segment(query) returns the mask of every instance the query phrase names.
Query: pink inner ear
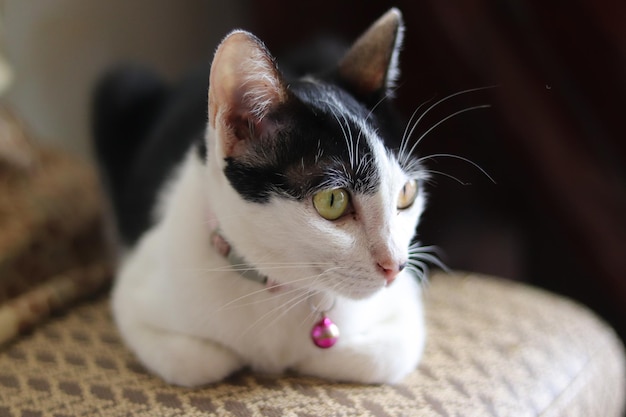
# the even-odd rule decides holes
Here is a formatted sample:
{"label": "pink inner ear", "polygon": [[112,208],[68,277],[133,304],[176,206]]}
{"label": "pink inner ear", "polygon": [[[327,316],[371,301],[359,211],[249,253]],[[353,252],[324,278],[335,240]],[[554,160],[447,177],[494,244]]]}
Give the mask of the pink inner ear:
{"label": "pink inner ear", "polygon": [[268,140],[273,140],[280,129],[282,125],[278,122],[267,117],[259,119],[249,114],[244,115],[225,121],[222,132],[227,132],[226,136],[221,138],[226,156],[235,157],[239,157],[245,154],[249,146],[251,141]]}
{"label": "pink inner ear", "polygon": [[257,127],[270,110],[287,99],[287,90],[280,74],[274,64],[274,60],[262,43],[250,33],[242,31],[236,31],[226,37],[217,49],[211,68],[209,95],[209,113],[210,123],[215,127],[218,115],[224,118],[222,122],[235,122],[243,119],[247,125],[249,120],[253,126]]}

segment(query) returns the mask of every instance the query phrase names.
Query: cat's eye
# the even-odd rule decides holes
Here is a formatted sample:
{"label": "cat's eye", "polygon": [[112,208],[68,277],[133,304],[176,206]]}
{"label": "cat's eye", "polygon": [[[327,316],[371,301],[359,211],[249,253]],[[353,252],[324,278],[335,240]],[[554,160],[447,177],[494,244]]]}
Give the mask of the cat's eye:
{"label": "cat's eye", "polygon": [[397,208],[401,210],[409,208],[414,202],[417,196],[418,186],[416,180],[412,179],[405,183],[400,192],[397,203]]}
{"label": "cat's eye", "polygon": [[317,192],[313,197],[313,204],[316,210],[324,219],[331,220],[335,220],[344,215],[349,205],[349,194],[345,189],[339,188],[332,189],[328,189]]}

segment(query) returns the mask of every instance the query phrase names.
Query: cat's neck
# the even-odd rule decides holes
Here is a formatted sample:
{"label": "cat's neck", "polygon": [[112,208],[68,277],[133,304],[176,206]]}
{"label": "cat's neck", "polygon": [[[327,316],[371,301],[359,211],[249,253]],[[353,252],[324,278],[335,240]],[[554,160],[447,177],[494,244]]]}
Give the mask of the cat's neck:
{"label": "cat's neck", "polygon": [[[259,272],[254,266],[247,262],[244,255],[238,252],[221,230],[218,218],[211,206],[211,200],[219,198],[219,194],[218,187],[206,188],[206,182],[202,188],[206,191],[201,195],[204,195],[204,216],[206,227],[208,231],[211,250],[226,260],[227,260],[232,271],[237,272],[242,278],[266,287],[269,291],[274,292],[284,289],[287,285],[279,285],[273,280]],[[209,161],[202,162],[192,155],[186,162],[194,166],[193,172],[197,174],[205,170]],[[211,167],[208,170],[210,175]]]}
{"label": "cat's neck", "polygon": [[244,258],[240,255],[224,237],[219,227],[218,227],[211,231],[211,238],[210,240],[212,248],[229,262],[232,270],[238,273],[241,277],[253,282],[256,282],[269,288],[278,290],[282,286],[274,285],[268,278],[268,277],[262,274],[253,266],[247,263]]}

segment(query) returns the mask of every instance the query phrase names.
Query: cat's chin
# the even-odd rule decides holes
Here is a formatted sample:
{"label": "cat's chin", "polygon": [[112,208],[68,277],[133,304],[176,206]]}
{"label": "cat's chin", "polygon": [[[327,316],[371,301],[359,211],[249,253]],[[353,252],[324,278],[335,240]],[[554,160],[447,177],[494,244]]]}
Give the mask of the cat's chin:
{"label": "cat's chin", "polygon": [[[373,286],[364,288],[347,288],[325,287],[300,287],[301,290],[311,293],[325,293],[331,295],[349,299],[357,301],[366,299],[371,297],[385,289],[385,285],[383,284],[377,287]],[[268,288],[269,292],[274,292],[288,290],[291,288],[296,288],[287,283],[286,284],[269,281],[273,283]]]}
{"label": "cat's chin", "polygon": [[331,290],[330,292],[342,297],[343,297],[357,301],[366,299],[371,297],[378,293],[386,287],[382,284],[380,287],[366,288],[353,288],[348,290],[338,291],[335,289]]}
{"label": "cat's chin", "polygon": [[[310,288],[304,287],[300,289],[310,293],[325,293],[331,295],[349,299],[357,301],[366,299],[371,297],[378,293],[386,287],[384,285],[378,288],[371,288],[344,290],[337,290],[337,288]],[[282,284],[274,283],[268,287],[269,292],[275,292],[287,290],[292,287],[288,284]]]}

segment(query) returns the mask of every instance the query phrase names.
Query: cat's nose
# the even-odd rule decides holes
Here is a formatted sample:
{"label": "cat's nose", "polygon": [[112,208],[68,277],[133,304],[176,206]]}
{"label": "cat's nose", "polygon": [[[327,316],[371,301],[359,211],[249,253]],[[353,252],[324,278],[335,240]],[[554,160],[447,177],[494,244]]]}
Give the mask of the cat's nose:
{"label": "cat's nose", "polygon": [[406,261],[402,262],[394,261],[386,261],[382,262],[378,262],[378,266],[384,277],[386,281],[387,286],[391,284],[396,278],[399,273],[406,267],[407,263]]}

